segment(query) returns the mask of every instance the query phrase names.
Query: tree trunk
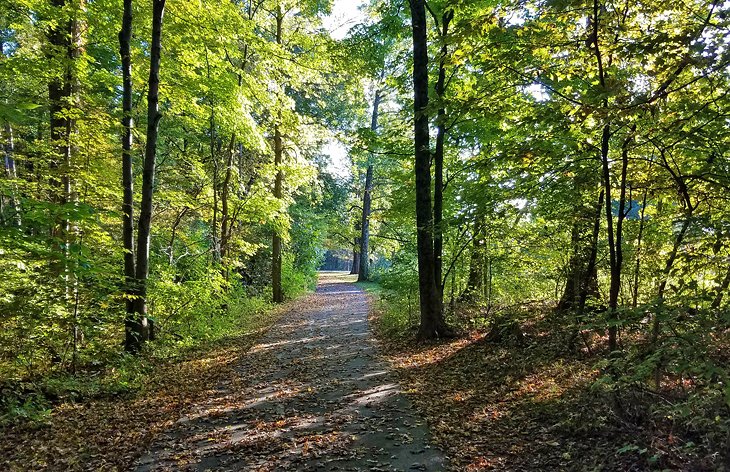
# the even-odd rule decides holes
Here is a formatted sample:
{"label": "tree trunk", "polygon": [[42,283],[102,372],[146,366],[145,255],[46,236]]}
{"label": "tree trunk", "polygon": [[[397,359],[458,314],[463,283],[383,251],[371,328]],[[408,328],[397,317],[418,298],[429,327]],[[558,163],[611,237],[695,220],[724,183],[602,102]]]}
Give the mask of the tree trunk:
{"label": "tree trunk", "polygon": [[[15,151],[13,130],[10,122],[6,122],[4,126],[4,164],[5,174],[8,179],[13,180],[17,178],[16,166],[14,156]],[[7,195],[11,213],[10,218],[16,226],[20,227],[22,224],[19,201],[19,197],[16,184],[14,182],[10,184],[11,190],[9,195]],[[0,224],[5,224],[5,205],[4,201],[5,195],[0,194]],[[0,38],[0,57],[6,58],[4,41]]]}
{"label": "tree trunk", "polygon": [[657,312],[654,317],[652,331],[652,343],[656,343],[659,337],[660,329],[659,311],[663,305],[665,293],[671,271],[686,233],[690,226],[693,212],[693,208],[691,206],[688,210],[679,232],[675,238],[672,249],[665,264],[662,274],[662,278],[659,284],[657,292]]}
{"label": "tree trunk", "polygon": [[581,294],[586,290],[586,297],[598,294],[597,272],[595,264],[591,265],[590,260],[598,240],[593,235],[592,229],[595,229],[595,216],[593,211],[588,211],[582,206],[575,206],[574,211],[576,218],[571,229],[571,254],[568,264],[565,288],[557,306],[557,310],[571,310],[580,306]]}
{"label": "tree trunk", "polygon": [[634,284],[632,296],[632,308],[636,308],[638,304],[638,299],[640,275],[642,241],[645,224],[645,211],[647,200],[648,190],[645,190],[642,201],[642,207],[640,217],[640,222],[637,240],[637,246],[635,258],[634,279]]}
{"label": "tree trunk", "polygon": [[[211,163],[213,168],[212,184],[213,196],[213,202],[212,209],[213,211],[211,229],[213,262],[216,264],[220,263],[220,240],[218,234],[218,176],[219,172],[216,152],[215,111],[213,98],[210,99],[211,105],[209,123],[209,131],[210,139],[209,143]],[[208,78],[210,81],[210,67],[208,67]]]}
{"label": "tree trunk", "polygon": [[233,161],[235,141],[235,133],[232,133],[231,139],[229,145],[228,154],[222,191],[221,192],[221,222],[220,245],[220,254],[221,260],[226,256],[228,245],[231,224],[230,220],[229,201],[229,196],[230,192],[229,188],[233,170]]}
{"label": "tree trunk", "polygon": [[[586,268],[586,274],[591,274],[589,280],[585,280],[581,285],[578,308],[580,314],[584,313],[587,300],[589,296],[598,294],[597,273],[597,264],[598,242],[600,231],[601,216],[604,196],[604,188],[599,192],[599,196],[595,211],[594,222],[591,238],[591,249]],[[595,279],[595,288],[592,284]]]}
{"label": "tree trunk", "polygon": [[[276,228],[272,238],[272,283],[273,303],[279,303],[283,302],[282,276],[282,239]],[[274,131],[274,162],[276,171],[274,195],[279,201],[283,196],[283,174],[281,169],[283,150],[280,124],[277,120]],[[277,10],[276,23],[276,43],[281,45],[282,41],[283,14],[280,5]],[[282,116],[279,112],[279,121]]]}
{"label": "tree trunk", "polygon": [[[64,51],[66,56],[62,60],[63,73],[59,76],[53,76],[48,85],[49,92],[50,136],[53,153],[50,163],[51,173],[51,187],[59,187],[58,173],[61,163],[69,162],[71,150],[70,137],[71,120],[65,111],[69,105],[71,94],[71,73],[68,55],[71,48],[71,21],[56,24],[49,30],[48,39],[51,46],[49,54],[52,58],[58,55],[59,51]],[[52,6],[58,11],[58,16],[63,17],[66,12],[59,12],[66,7],[66,0],[52,0]],[[52,200],[59,202],[64,199],[54,194]],[[58,229],[54,227],[53,232],[58,234]]]}
{"label": "tree trunk", "polygon": [[[679,249],[690,226],[693,218],[694,211],[699,203],[693,205],[684,179],[674,171],[667,160],[664,150],[660,150],[660,154],[665,168],[670,174],[676,183],[678,191],[682,198],[685,209],[685,218],[679,232],[675,238],[672,250],[665,264],[662,277],[657,292],[657,311],[654,316],[651,341],[654,346],[657,343],[660,332],[660,321],[659,317],[664,301],[664,297],[665,291],[672,268],[678,254]],[[658,387],[660,379],[660,372],[658,368],[655,379]]]}
{"label": "tree trunk", "polygon": [[[356,236],[353,241],[352,254],[352,264],[351,268],[350,275],[355,275],[359,273],[360,265],[360,247],[361,241],[360,236]],[[355,233],[362,233],[361,222],[359,220],[355,222]]]}
{"label": "tree trunk", "polygon": [[439,69],[435,91],[439,101],[439,108],[437,114],[437,128],[436,143],[433,157],[434,163],[434,218],[433,222],[434,228],[433,242],[434,246],[434,275],[438,290],[439,298],[443,304],[443,292],[444,284],[442,280],[443,234],[443,192],[444,188],[443,177],[443,168],[446,128],[445,124],[446,118],[446,112],[443,102],[446,86],[446,75],[445,66],[448,49],[446,41],[449,24],[454,15],[454,10],[448,10],[442,16],[442,31],[440,32],[442,43],[440,54]]}
{"label": "tree trunk", "polygon": [[123,86],[122,103],[123,113],[122,160],[123,202],[122,208],[123,224],[124,266],[126,305],[125,332],[125,347],[130,352],[134,347],[129,343],[133,340],[134,329],[136,325],[136,319],[134,306],[135,278],[134,218],[134,203],[132,143],[133,142],[132,93],[131,58],[130,47],[132,32],[132,0],[124,0],[123,7],[122,27],[119,34],[120,54],[122,65]]}
{"label": "tree trunk", "polygon": [[[368,162],[363,198],[360,245],[360,255],[358,277],[358,281],[367,281],[369,278],[369,235],[372,192],[373,186],[373,168],[372,155],[368,155]],[[378,88],[375,93],[371,123],[371,131],[376,132],[378,123],[378,112],[381,99],[381,92]]]}
{"label": "tree trunk", "polygon": [[580,230],[580,222],[577,218],[573,224],[571,230],[571,253],[568,265],[565,288],[557,306],[558,311],[567,310],[574,306],[579,296],[581,280],[583,276]]}
{"label": "tree trunk", "polygon": [[636,130],[634,125],[631,130],[631,134],[624,140],[622,147],[622,164],[620,178],[620,188],[618,212],[616,219],[615,250],[615,265],[612,269],[611,282],[611,287],[609,304],[611,308],[611,319],[614,323],[609,328],[609,348],[612,352],[617,349],[617,335],[618,327],[616,324],[618,317],[617,308],[620,289],[623,261],[623,225],[626,215],[625,209],[626,203],[627,174],[628,164],[628,148],[633,138],[633,132]]}
{"label": "tree trunk", "polygon": [[145,153],[144,159],[140,213],[138,227],[136,271],[135,315],[134,324],[128,334],[130,338],[126,343],[130,351],[135,352],[139,350],[144,342],[148,340],[150,335],[148,327],[147,312],[147,280],[149,272],[149,254],[151,222],[156,161],[156,151],[158,135],[158,127],[161,116],[159,109],[159,76],[161,53],[161,37],[165,0],[153,0],[152,32],[147,102],[147,125]]}
{"label": "tree trunk", "polygon": [[[50,127],[51,145],[54,153],[50,162],[51,175],[50,179],[51,187],[61,189],[58,193],[52,195],[52,201],[65,205],[72,201],[71,167],[72,161],[72,133],[76,123],[69,111],[75,104],[73,98],[77,88],[73,62],[81,53],[80,34],[80,24],[76,17],[77,12],[73,11],[67,21],[55,25],[48,31],[48,39],[51,46],[49,56],[56,59],[61,58],[62,75],[53,77],[48,83],[49,97]],[[63,216],[54,225],[52,233],[64,240],[64,252],[68,255],[70,240],[69,242],[70,222]],[[52,5],[61,17],[68,15],[63,10],[69,7],[66,0],[52,0]],[[64,269],[68,274],[68,265]]]}
{"label": "tree trunk", "polygon": [[485,242],[482,236],[484,236],[484,217],[478,208],[473,227],[472,248],[470,258],[469,271],[466,288],[463,293],[459,297],[461,301],[468,301],[475,302],[483,291],[484,273],[484,266],[483,261]]}
{"label": "tree trunk", "polygon": [[433,216],[431,204],[431,186],[430,163],[428,105],[428,57],[425,4],[424,0],[410,0],[412,24],[413,50],[414,116],[414,128],[416,195],[417,245],[419,277],[420,316],[419,338],[424,339],[438,338],[449,333],[444,319],[437,284],[435,278],[435,260],[433,246]]}
{"label": "tree trunk", "polygon": [[51,228],[51,235],[61,241],[63,254],[59,257],[52,270],[57,276],[62,274],[64,301],[68,311],[72,313],[71,319],[73,343],[75,345],[79,333],[76,318],[77,310],[71,306],[78,287],[71,255],[72,231],[77,234],[76,228],[70,220],[71,206],[75,203],[76,197],[73,192],[72,177],[72,159],[75,148],[72,137],[76,126],[74,117],[78,105],[77,101],[79,86],[75,70],[75,63],[82,51],[82,31],[79,13],[83,7],[82,0],[72,4],[64,0],[52,0],[51,4],[56,15],[64,19],[50,28],[48,35],[50,46],[47,53],[49,57],[60,63],[60,74],[52,76],[48,84],[50,121],[50,132],[52,156],[49,163],[50,177],[50,200],[58,205],[59,211]]}
{"label": "tree trunk", "polygon": [[[602,166],[602,174],[605,197],[605,204],[609,252],[610,274],[609,303],[607,312],[608,330],[608,343],[609,351],[614,352],[617,348],[617,323],[618,315],[617,310],[621,279],[621,238],[619,224],[615,235],[613,225],[609,151],[611,132],[611,125],[607,117],[602,129],[600,151],[600,159]],[[608,95],[607,75],[604,67],[603,58],[599,43],[600,14],[602,10],[598,0],[593,0],[592,22],[593,27],[591,47],[596,58],[599,84],[604,94],[602,101],[602,108],[607,111],[609,106]],[[625,160],[622,178],[622,193],[625,193]],[[623,212],[623,202],[620,202],[619,214]]]}
{"label": "tree trunk", "polygon": [[[278,303],[283,302],[282,276],[282,239],[277,230],[275,228],[272,240],[272,280],[273,302]],[[275,155],[275,167],[277,171],[275,182],[274,196],[278,199],[282,199],[282,183],[283,179],[282,172],[280,168],[282,161],[282,139],[278,123],[275,127],[274,141]]]}
{"label": "tree trunk", "polygon": [[[13,180],[17,178],[17,173],[14,155],[14,139],[12,126],[8,122],[5,125],[5,139],[4,152],[5,169],[7,178]],[[15,184],[11,184],[12,186],[11,194],[9,196],[9,205],[12,213],[11,218],[16,226],[20,227],[22,224],[22,220],[17,188]]]}
{"label": "tree trunk", "polygon": [[730,285],[730,267],[729,267],[723,280],[718,286],[716,295],[711,304],[711,308],[715,309],[720,308],[725,293]]}
{"label": "tree trunk", "polygon": [[174,248],[177,236],[177,230],[184,217],[190,208],[186,206],[177,215],[172,225],[170,238],[168,242],[168,264],[172,267],[175,263],[174,252]]}

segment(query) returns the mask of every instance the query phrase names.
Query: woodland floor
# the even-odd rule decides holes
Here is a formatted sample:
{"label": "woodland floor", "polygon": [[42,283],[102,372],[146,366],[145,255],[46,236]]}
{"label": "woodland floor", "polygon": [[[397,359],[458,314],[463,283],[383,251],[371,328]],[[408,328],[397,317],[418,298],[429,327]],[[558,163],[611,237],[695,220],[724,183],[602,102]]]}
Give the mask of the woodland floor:
{"label": "woodland floor", "polygon": [[[411,401],[427,421],[434,443],[449,459],[448,471],[652,471],[656,470],[693,471],[730,470],[730,464],[721,465],[718,452],[697,447],[703,438],[689,435],[667,422],[644,421],[639,423],[618,416],[611,406],[611,397],[592,387],[599,375],[596,365],[605,352],[593,352],[584,348],[568,349],[564,330],[558,329],[564,320],[550,318],[553,310],[537,310],[517,328],[518,335],[509,334],[498,340],[490,339],[491,329],[471,329],[458,338],[429,344],[414,342],[414,332],[394,336],[378,329],[381,351],[397,373]],[[589,334],[593,349],[605,344],[605,339]],[[624,404],[637,410],[648,409],[649,404],[637,401]],[[379,307],[371,315],[371,324],[378,326],[382,311]]]}
{"label": "woodland floor", "polygon": [[432,344],[416,344],[410,332],[394,338],[369,327],[378,325],[379,305],[342,273],[323,273],[317,291],[261,316],[250,333],[155,368],[155,376],[141,395],[59,404],[47,424],[21,424],[0,430],[0,470],[120,470],[305,471],[444,471],[556,471],[719,470],[710,455],[687,448],[688,440],[660,424],[638,426],[615,416],[605,397],[590,388],[597,378],[596,357],[580,349],[570,350],[548,316],[522,323],[518,339],[490,340],[485,331],[473,330],[460,338]]}
{"label": "woodland floor", "polygon": [[368,325],[368,297],[342,273],[324,274],[317,291],[254,319],[251,332],[154,367],[156,372],[140,394],[57,403],[49,420],[42,423],[21,423],[0,429],[0,470],[18,471],[161,470],[273,471],[277,470],[374,471],[444,470],[444,457],[427,443],[428,432],[395,382],[386,362],[377,357]]}

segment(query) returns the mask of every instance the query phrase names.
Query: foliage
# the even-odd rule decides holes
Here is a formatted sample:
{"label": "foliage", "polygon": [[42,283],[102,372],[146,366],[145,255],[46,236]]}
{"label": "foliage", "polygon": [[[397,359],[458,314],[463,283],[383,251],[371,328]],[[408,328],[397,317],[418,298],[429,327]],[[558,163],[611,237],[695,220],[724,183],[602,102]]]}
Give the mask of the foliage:
{"label": "foliage", "polygon": [[[157,338],[144,356],[172,357],[236,333],[239,326],[269,307],[264,299],[271,290],[271,241],[274,231],[284,237],[284,291],[290,299],[313,288],[323,240],[328,237],[328,222],[337,206],[326,207],[340,188],[320,183],[332,181],[320,149],[335,133],[349,129],[359,110],[358,79],[333,52],[337,44],[321,26],[321,16],[329,10],[327,2],[229,2],[169,2],[162,27],[163,58],[160,68],[160,110],[147,305]],[[0,121],[5,171],[0,179],[0,383],[7,412],[15,417],[75,398],[138,390],[146,377],[145,360],[131,358],[122,352],[126,300],[136,297],[125,286],[123,269],[121,159],[121,69],[118,34],[122,1],[82,2],[0,2]],[[135,190],[141,188],[149,65],[149,26],[152,14],[150,5],[134,2],[131,47],[134,137],[132,151]],[[284,137],[284,159],[279,169],[273,165],[272,136],[276,125]],[[283,198],[275,198],[271,191],[278,170],[284,175]],[[284,41],[278,45],[271,33],[277,21],[279,7]],[[134,217],[139,218],[139,200],[135,194]],[[60,83],[60,98],[48,92]]]}

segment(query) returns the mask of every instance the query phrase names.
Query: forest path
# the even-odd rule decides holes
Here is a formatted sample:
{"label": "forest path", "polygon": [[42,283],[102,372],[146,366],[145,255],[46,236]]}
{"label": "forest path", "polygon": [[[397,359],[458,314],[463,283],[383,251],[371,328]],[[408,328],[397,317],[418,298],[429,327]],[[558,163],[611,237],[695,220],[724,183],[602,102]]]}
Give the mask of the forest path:
{"label": "forest path", "polygon": [[444,459],[440,452],[428,446],[428,430],[402,393],[387,364],[379,358],[368,325],[368,298],[361,289],[350,283],[352,279],[341,272],[322,272],[316,292],[304,298],[275,324],[243,358],[236,370],[239,376],[211,389],[210,397],[187,412],[175,425],[152,444],[149,452],[139,460],[136,468],[139,472],[157,470],[270,471],[280,470],[345,471],[438,471],[444,469]]}

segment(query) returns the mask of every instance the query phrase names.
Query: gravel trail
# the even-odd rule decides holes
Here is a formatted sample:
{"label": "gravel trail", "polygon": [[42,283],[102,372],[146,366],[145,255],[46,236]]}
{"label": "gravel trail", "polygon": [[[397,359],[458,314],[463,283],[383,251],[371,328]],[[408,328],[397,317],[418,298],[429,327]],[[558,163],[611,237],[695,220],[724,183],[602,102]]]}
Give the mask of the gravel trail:
{"label": "gravel trail", "polygon": [[439,471],[445,469],[445,460],[440,452],[428,444],[428,429],[401,392],[394,375],[376,353],[377,348],[368,326],[368,297],[342,273],[321,273],[317,291],[298,302],[241,360],[235,370],[239,375],[213,388],[208,399],[187,412],[175,425],[152,444],[149,452],[139,460],[135,470],[140,472],[164,470],[227,471]]}

